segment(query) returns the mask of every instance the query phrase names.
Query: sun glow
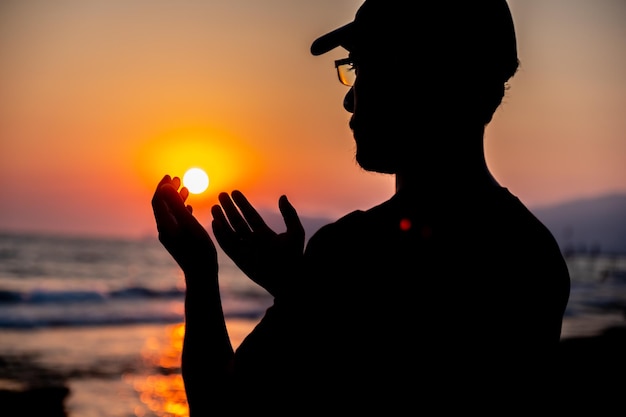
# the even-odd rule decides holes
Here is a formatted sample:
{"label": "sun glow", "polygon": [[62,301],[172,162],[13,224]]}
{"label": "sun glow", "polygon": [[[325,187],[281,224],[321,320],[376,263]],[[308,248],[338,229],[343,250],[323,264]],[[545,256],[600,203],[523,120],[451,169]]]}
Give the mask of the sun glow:
{"label": "sun glow", "polygon": [[188,189],[190,193],[199,194],[203,192],[208,188],[209,182],[209,178],[205,171],[200,168],[195,167],[187,170],[184,175],[182,179],[183,185]]}
{"label": "sun glow", "polygon": [[175,129],[146,140],[136,149],[135,160],[137,171],[147,190],[152,191],[155,185],[164,174],[179,176],[190,192],[196,193],[195,189],[183,176],[191,167],[200,168],[210,175],[210,186],[196,195],[193,201],[194,209],[200,209],[203,205],[216,203],[217,196],[220,191],[227,191],[237,187],[248,188],[259,179],[263,169],[262,158],[249,144],[224,132],[208,129],[191,128],[187,129]]}

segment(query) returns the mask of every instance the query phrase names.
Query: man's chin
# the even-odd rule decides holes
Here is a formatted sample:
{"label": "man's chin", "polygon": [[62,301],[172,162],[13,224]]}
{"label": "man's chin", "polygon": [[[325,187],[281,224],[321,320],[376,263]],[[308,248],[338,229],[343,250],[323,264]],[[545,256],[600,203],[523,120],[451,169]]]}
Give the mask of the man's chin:
{"label": "man's chin", "polygon": [[366,171],[387,174],[394,174],[397,170],[395,164],[383,157],[379,154],[377,155],[373,152],[371,153],[357,152],[356,157],[356,161],[360,167]]}

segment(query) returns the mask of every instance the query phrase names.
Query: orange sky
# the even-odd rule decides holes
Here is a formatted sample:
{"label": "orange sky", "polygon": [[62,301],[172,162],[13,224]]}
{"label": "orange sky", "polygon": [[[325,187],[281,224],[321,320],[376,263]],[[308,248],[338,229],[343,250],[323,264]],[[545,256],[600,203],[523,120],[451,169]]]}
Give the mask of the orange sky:
{"label": "orange sky", "polygon": [[[187,166],[202,165],[212,178],[207,194],[190,198],[204,224],[209,222],[207,209],[219,191],[240,188],[259,207],[275,207],[279,195],[286,193],[302,215],[337,217],[355,208],[366,208],[389,197],[394,189],[392,177],[361,172],[353,160],[353,143],[341,103],[346,89],[337,82],[332,61],[346,54],[341,49],[318,58],[309,55],[309,45],[316,36],[351,20],[361,0],[270,1],[62,0],[6,0],[0,3],[0,186],[0,229],[129,236],[155,233],[149,204],[153,188],[164,173],[182,176]],[[626,6],[622,0],[509,0],[518,30],[519,53],[522,66],[486,135],[487,160],[496,177],[531,207],[626,189]]]}

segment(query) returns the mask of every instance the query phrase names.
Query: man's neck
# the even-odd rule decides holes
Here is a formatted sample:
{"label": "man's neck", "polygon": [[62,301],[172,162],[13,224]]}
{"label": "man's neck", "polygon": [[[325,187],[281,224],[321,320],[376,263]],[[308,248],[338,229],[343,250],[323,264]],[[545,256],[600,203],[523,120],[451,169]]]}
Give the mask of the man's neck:
{"label": "man's neck", "polygon": [[481,137],[466,137],[459,140],[467,140],[462,147],[452,144],[449,149],[442,149],[424,156],[421,161],[418,157],[407,168],[396,173],[396,192],[407,192],[433,196],[451,189],[469,191],[500,186],[492,175],[486,163],[481,132]]}
{"label": "man's neck", "polygon": [[454,172],[450,173],[438,172],[421,173],[416,175],[403,173],[397,173],[395,179],[396,193],[401,192],[417,193],[430,196],[436,195],[451,190],[467,190],[467,191],[497,187],[501,186],[488,170],[484,169],[479,171],[475,170],[462,173]]}

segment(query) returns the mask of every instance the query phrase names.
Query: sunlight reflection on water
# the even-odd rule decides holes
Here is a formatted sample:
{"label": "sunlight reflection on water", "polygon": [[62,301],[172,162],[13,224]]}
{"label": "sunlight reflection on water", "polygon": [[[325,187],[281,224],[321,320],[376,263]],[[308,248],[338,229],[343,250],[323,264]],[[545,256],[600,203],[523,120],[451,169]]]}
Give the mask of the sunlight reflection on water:
{"label": "sunlight reflection on water", "polygon": [[[180,367],[183,343],[184,329],[184,324],[180,323],[167,328],[165,337],[161,339],[154,337],[147,338],[141,353],[143,364],[146,373],[134,375],[127,374],[124,378],[127,383],[131,384],[139,396],[140,401],[157,417],[189,417],[189,412]],[[229,333],[234,347],[238,346],[246,335],[252,330],[255,322],[248,320],[233,320],[228,322]],[[145,417],[142,410],[135,410],[135,416],[140,417]]]}
{"label": "sunlight reflection on water", "polygon": [[185,324],[181,324],[169,326],[167,330],[166,337],[161,340],[155,337],[148,338],[142,350],[141,355],[148,374],[144,375],[127,376],[127,382],[131,384],[139,395],[140,400],[155,416],[180,417],[185,417],[189,415],[183,381],[180,372],[180,362]]}

